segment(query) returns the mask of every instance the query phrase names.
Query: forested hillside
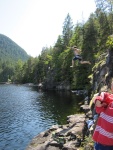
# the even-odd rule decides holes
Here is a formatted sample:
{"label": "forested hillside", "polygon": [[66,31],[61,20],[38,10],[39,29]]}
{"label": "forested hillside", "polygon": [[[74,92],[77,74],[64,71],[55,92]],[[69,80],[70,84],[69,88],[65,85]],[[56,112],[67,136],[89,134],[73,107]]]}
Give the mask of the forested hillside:
{"label": "forested hillside", "polygon": [[[7,71],[6,66],[3,70],[3,66],[1,73],[3,78],[0,78],[0,80],[5,80],[9,79],[12,81],[22,83],[32,82],[37,84],[41,82],[46,89],[57,89],[59,86],[59,89],[68,87],[71,89],[87,89],[91,88],[91,84],[90,79],[94,71],[95,65],[99,65],[98,58],[103,55],[107,55],[107,52],[110,47],[113,47],[113,36],[111,36],[113,33],[113,13],[112,9],[113,7],[113,3],[112,1],[104,0],[95,0],[96,5],[97,7],[94,13],[90,14],[89,19],[86,21],[78,22],[74,25],[70,15],[68,12],[63,24],[62,35],[59,35],[53,47],[44,47],[42,50],[41,55],[35,58],[29,58],[29,60],[25,63],[18,62],[15,67],[12,74],[10,72],[10,77],[9,75],[5,78],[5,74]],[[80,50],[81,48],[81,54],[84,60],[90,61],[92,65],[86,64],[81,64],[77,61],[75,61],[75,64],[73,68],[70,68],[72,59],[74,55],[73,54],[71,47],[73,46],[76,45]],[[76,13],[75,16],[76,18]]]}
{"label": "forested hillside", "polygon": [[0,59],[2,62],[7,61],[18,61],[20,58],[23,62],[24,61],[28,60],[29,56],[28,55],[25,51],[24,49],[23,49],[13,41],[11,39],[4,35],[0,34]]}
{"label": "forested hillside", "polygon": [[18,64],[22,65],[24,63],[28,60],[30,56],[18,45],[13,41],[11,39],[4,35],[0,34],[0,82],[5,82],[10,81],[10,80],[14,75],[16,72],[16,68]]}

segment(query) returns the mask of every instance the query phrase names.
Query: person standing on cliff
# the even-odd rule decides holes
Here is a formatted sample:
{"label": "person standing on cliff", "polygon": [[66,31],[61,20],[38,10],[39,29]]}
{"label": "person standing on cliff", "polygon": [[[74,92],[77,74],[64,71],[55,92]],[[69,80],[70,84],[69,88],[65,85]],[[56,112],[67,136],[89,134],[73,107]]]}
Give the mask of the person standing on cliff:
{"label": "person standing on cliff", "polygon": [[[93,139],[95,142],[94,146],[95,150],[113,150],[113,94],[109,93],[110,92],[101,92],[101,94],[95,98],[94,102],[95,104],[96,113],[99,114],[99,115],[95,129],[93,135]],[[113,81],[111,84],[111,92],[113,93]]]}
{"label": "person standing on cliff", "polygon": [[76,47],[78,46],[73,46],[72,49],[74,52],[74,56],[72,60],[72,65],[69,67],[74,67],[74,62],[75,60],[79,60],[80,64],[92,64],[88,61],[84,61],[82,60],[82,56],[80,54],[81,50]]}

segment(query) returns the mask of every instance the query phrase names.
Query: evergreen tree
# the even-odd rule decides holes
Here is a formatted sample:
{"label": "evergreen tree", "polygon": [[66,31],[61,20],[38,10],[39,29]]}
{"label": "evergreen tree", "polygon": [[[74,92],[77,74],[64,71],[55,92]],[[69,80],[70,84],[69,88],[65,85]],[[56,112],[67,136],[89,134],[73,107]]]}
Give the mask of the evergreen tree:
{"label": "evergreen tree", "polygon": [[62,34],[63,39],[63,43],[64,49],[69,45],[69,42],[72,36],[73,30],[73,23],[71,18],[69,14],[70,13],[68,13],[65,19],[63,27],[63,36]]}
{"label": "evergreen tree", "polygon": [[110,34],[113,34],[113,12],[110,12],[108,16],[108,20],[110,29]]}
{"label": "evergreen tree", "polygon": [[96,6],[97,8],[105,12],[106,11],[107,12],[111,12],[113,8],[113,0],[95,0]]}
{"label": "evergreen tree", "polygon": [[99,26],[98,31],[98,36],[99,34],[98,40],[100,49],[102,49],[102,50],[106,48],[106,45],[105,45],[107,38],[110,34],[110,28],[107,16],[107,14],[101,11],[98,17],[98,24],[99,24],[98,28]]}
{"label": "evergreen tree", "polygon": [[[82,51],[83,59],[86,59],[84,60],[88,59],[88,60],[92,61],[92,57],[93,57],[96,52],[97,54],[97,49],[98,45],[97,41],[98,31],[96,22],[95,15],[93,14],[91,14],[88,21],[84,26],[83,29],[84,27],[84,36],[83,40]],[[91,60],[90,59],[91,57]]]}

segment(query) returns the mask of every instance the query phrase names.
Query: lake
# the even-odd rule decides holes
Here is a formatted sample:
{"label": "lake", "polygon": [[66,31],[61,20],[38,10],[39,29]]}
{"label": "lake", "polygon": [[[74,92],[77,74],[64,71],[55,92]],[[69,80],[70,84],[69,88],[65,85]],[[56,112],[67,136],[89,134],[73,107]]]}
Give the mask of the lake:
{"label": "lake", "polygon": [[0,87],[0,150],[25,150],[29,143],[32,139],[34,137],[41,132],[45,131],[53,125],[57,124],[61,125],[66,123],[67,116],[79,112],[79,108],[78,103],[80,102],[81,98],[81,97],[75,95],[75,94],[68,92],[49,91],[44,92],[40,90],[36,89],[38,88],[26,85],[1,84]]}

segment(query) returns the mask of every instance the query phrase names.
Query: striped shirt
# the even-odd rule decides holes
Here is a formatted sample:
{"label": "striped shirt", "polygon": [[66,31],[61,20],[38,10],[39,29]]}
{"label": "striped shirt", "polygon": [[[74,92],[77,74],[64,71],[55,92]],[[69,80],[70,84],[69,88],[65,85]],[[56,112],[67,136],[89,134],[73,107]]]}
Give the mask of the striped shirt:
{"label": "striped shirt", "polygon": [[104,145],[113,146],[113,102],[112,102],[106,107],[108,108],[100,107],[96,107],[96,112],[99,113],[100,113],[100,115],[98,119],[96,127],[93,135],[93,139],[94,141]]}

